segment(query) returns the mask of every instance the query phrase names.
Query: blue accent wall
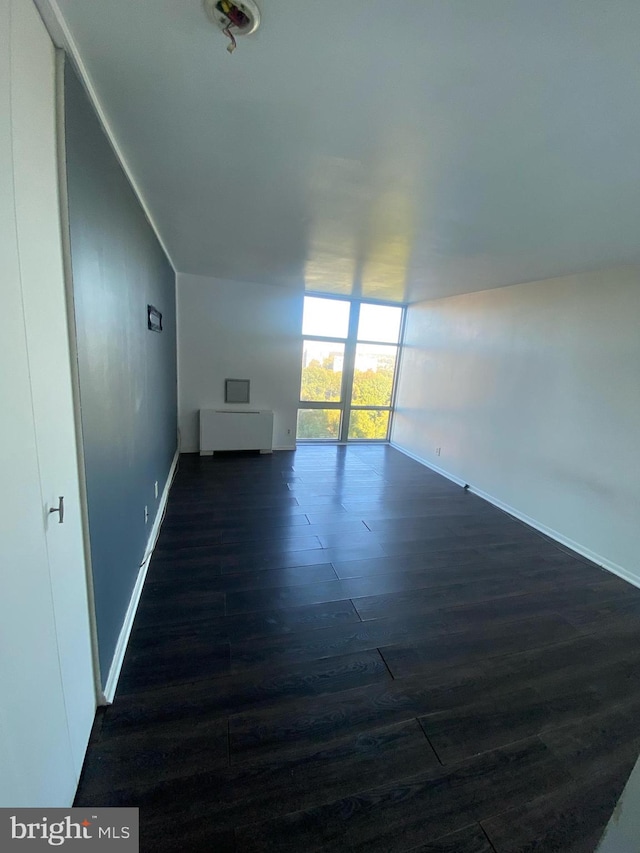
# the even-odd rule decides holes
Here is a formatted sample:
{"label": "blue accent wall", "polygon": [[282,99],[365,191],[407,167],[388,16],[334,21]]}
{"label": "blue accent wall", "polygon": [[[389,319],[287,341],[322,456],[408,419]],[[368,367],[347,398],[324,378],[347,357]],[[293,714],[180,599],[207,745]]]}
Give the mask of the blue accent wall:
{"label": "blue accent wall", "polygon": [[[161,496],[177,445],[176,341],[175,322],[175,275],[122,169],[70,62],[65,63],[64,105],[69,213],[82,427],[101,676],[105,683],[158,506],[153,487],[157,480]],[[147,303],[162,311],[163,332],[158,333],[147,330]],[[145,504],[150,512],[147,525],[144,518]]]}

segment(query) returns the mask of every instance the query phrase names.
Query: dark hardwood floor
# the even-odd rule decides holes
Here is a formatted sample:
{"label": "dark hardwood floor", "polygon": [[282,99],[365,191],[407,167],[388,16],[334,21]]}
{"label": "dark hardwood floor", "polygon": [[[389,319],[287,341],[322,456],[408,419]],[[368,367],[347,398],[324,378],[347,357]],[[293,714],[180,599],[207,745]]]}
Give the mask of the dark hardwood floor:
{"label": "dark hardwood floor", "polygon": [[640,750],[640,591],[385,445],[307,447],[271,455],[182,456],[136,620],[114,705],[98,713],[75,805],[140,806],[142,850],[224,853],[360,851],[374,853],[592,853]]}

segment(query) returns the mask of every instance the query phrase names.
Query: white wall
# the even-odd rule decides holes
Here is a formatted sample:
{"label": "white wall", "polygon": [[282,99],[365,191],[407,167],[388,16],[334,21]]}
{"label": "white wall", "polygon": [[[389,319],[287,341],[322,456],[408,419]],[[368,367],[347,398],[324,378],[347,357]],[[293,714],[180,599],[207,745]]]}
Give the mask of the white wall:
{"label": "white wall", "polygon": [[248,378],[251,382],[250,408],[274,410],[274,448],[295,448],[297,406],[299,400],[302,344],[301,337],[303,293],[287,288],[179,274],[177,281],[178,327],[179,423],[182,452],[194,452],[199,449],[198,428],[198,410],[207,407],[224,408],[224,382],[226,378]]}
{"label": "white wall", "polygon": [[640,542],[638,534],[640,502],[640,268],[619,268],[497,289],[410,306],[392,439],[395,444],[490,496],[590,556],[640,584]]}
{"label": "white wall", "polygon": [[[0,0],[0,281],[4,326],[0,341],[0,467],[3,475],[0,493],[0,563],[2,578],[0,601],[0,806],[69,806],[73,800],[95,711],[92,656],[82,531],[79,479],[61,241],[56,148],[55,61],[53,46],[31,0]],[[48,510],[65,496],[65,521],[61,526]]]}
{"label": "white wall", "polygon": [[633,769],[597,849],[596,853],[637,853],[640,848],[640,788],[640,758]]}

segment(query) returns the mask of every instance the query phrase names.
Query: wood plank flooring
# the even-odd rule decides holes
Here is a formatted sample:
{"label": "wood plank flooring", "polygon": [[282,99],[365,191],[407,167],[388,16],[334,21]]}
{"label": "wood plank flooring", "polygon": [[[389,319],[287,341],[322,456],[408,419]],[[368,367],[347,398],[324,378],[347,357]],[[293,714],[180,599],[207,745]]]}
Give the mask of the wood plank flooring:
{"label": "wood plank flooring", "polygon": [[222,853],[358,851],[391,853],[592,853],[640,750],[640,591],[559,545],[389,447],[371,446],[308,446],[267,456],[237,454],[182,458],[138,612],[114,705],[98,713],[75,805],[141,807],[141,850]]}

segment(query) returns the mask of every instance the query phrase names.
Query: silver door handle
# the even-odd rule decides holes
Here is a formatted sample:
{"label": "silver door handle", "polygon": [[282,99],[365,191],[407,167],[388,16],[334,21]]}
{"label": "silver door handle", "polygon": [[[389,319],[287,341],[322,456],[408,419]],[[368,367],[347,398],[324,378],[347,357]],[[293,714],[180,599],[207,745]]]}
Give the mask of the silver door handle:
{"label": "silver door handle", "polygon": [[59,503],[58,507],[49,509],[49,514],[59,512],[59,523],[62,524],[64,520],[64,497],[59,495]]}

